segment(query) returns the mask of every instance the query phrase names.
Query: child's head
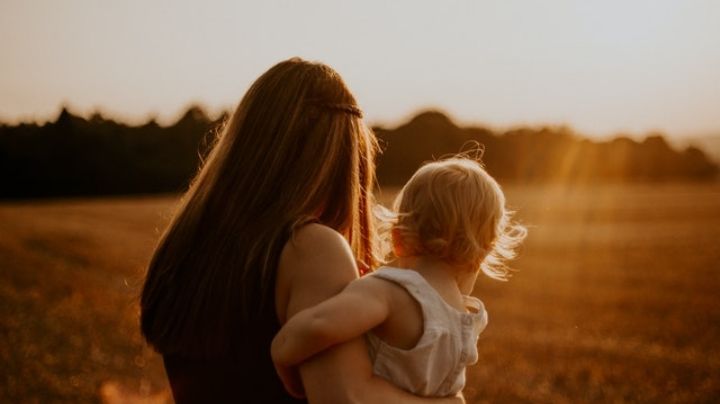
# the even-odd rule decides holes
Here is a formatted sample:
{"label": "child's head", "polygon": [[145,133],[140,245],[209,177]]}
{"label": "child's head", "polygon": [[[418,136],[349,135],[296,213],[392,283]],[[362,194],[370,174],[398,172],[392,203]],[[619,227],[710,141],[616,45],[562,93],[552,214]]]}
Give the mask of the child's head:
{"label": "child's head", "polygon": [[465,157],[455,157],[425,164],[417,171],[401,190],[394,203],[395,219],[391,229],[395,253],[399,256],[423,256],[437,258],[450,264],[474,270],[482,269],[487,275],[496,279],[505,280],[509,273],[504,261],[515,256],[515,249],[526,236],[526,230],[523,226],[511,223],[511,213],[506,208],[504,195],[499,185],[483,168],[479,162]]}

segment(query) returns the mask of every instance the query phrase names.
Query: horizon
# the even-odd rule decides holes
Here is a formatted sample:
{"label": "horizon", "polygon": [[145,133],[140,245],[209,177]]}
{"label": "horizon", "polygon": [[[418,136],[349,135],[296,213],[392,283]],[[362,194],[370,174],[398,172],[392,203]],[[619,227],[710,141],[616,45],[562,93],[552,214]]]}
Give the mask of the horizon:
{"label": "horizon", "polygon": [[[503,126],[477,121],[465,121],[458,119],[449,111],[440,108],[428,107],[417,109],[404,116],[389,123],[365,121],[369,127],[387,130],[394,130],[408,124],[418,116],[428,113],[438,113],[443,115],[454,125],[462,129],[477,128],[484,128],[500,134],[517,129],[528,129],[532,130],[542,128],[567,129],[575,135],[580,137],[599,142],[612,140],[619,137],[624,137],[637,141],[641,141],[647,137],[660,135],[675,147],[683,148],[689,146],[699,147],[711,155],[717,155],[717,151],[706,149],[707,145],[692,143],[699,140],[720,140],[720,131],[692,136],[674,136],[670,133],[657,130],[650,130],[642,133],[620,132],[594,136],[583,132],[572,126],[565,123],[520,123]],[[13,122],[3,121],[0,116],[0,125],[12,126],[27,125],[35,125],[39,126],[57,122],[62,111],[66,110],[72,116],[90,121],[94,115],[99,115],[102,119],[131,127],[139,127],[153,122],[164,128],[175,126],[192,108],[199,108],[207,118],[213,121],[221,118],[222,114],[232,114],[234,109],[211,109],[203,104],[193,103],[188,103],[174,114],[161,118],[154,114],[147,114],[143,117],[132,119],[107,113],[100,108],[82,112],[67,104],[59,105],[57,112],[42,119],[31,119]]]}
{"label": "horizon", "polygon": [[709,1],[615,1],[579,4],[559,0],[537,4],[509,1],[497,4],[457,1],[437,7],[434,3],[404,1],[386,5],[376,1],[357,4],[314,1],[310,5],[279,1],[247,6],[228,1],[214,1],[211,5],[173,2],[172,7],[135,1],[100,6],[89,0],[78,0],[65,4],[9,0],[0,5],[0,34],[13,40],[0,44],[4,60],[0,67],[0,121],[10,124],[52,121],[64,105],[75,115],[86,117],[99,110],[105,117],[137,125],[154,118],[163,125],[172,124],[191,105],[201,105],[211,115],[232,109],[255,79],[272,65],[291,56],[326,62],[346,79],[371,125],[395,128],[425,109],[440,110],[459,125],[504,129],[521,126],[568,126],[585,137],[600,139],[621,135],[637,138],[657,131],[674,140],[720,135],[720,24],[720,3]]}

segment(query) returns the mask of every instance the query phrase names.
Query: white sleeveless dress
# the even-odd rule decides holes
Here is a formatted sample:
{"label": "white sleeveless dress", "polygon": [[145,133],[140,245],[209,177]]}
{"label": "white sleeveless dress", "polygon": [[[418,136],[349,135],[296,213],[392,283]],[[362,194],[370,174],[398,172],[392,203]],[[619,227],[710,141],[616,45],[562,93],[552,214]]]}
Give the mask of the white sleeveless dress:
{"label": "white sleeveless dress", "polygon": [[393,282],[403,287],[420,305],[424,319],[423,333],[416,346],[408,350],[397,348],[389,345],[371,332],[366,334],[374,373],[397,386],[417,395],[438,397],[455,395],[465,386],[465,367],[478,361],[477,338],[487,325],[488,316],[483,304],[479,299],[471,296],[464,296],[465,304],[470,311],[463,312],[449,305],[427,281],[415,270],[383,267],[368,275]]}

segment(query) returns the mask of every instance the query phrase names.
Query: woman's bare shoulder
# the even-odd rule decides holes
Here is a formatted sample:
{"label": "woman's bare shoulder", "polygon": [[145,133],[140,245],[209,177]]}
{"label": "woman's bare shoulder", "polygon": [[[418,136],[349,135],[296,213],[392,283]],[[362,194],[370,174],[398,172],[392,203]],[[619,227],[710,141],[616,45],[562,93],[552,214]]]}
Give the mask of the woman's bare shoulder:
{"label": "woman's bare shoulder", "polygon": [[294,258],[310,258],[315,257],[319,254],[326,255],[339,254],[352,256],[352,252],[345,238],[335,230],[327,226],[316,223],[311,223],[301,227],[294,232],[289,239],[282,253],[284,255],[290,255]]}
{"label": "woman's bare shoulder", "polygon": [[357,266],[351,248],[343,236],[332,228],[319,224],[314,223],[303,226],[294,233],[284,247],[280,257],[277,283],[278,291],[287,298],[286,303],[289,314],[318,303],[338,293],[350,282],[359,276]]}
{"label": "woman's bare shoulder", "polygon": [[[308,271],[321,270],[329,262],[335,264],[345,264],[352,269],[353,277],[357,277],[357,271],[352,251],[347,241],[340,233],[329,227],[321,224],[311,223],[297,230],[290,238],[283,249],[280,259],[280,265],[286,264],[293,267],[302,267]],[[349,269],[344,266],[340,270]]]}

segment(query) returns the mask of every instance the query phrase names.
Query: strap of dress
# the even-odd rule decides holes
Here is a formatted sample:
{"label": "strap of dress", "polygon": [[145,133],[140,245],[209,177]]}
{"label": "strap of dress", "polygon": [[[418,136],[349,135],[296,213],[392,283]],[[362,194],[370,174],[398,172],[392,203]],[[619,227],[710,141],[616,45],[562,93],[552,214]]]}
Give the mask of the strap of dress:
{"label": "strap of dress", "polygon": [[425,312],[429,306],[434,310],[439,310],[447,306],[446,304],[434,289],[427,282],[420,274],[413,270],[388,267],[383,267],[366,276],[372,276],[387,280],[399,285],[406,289],[411,296],[418,302]]}

